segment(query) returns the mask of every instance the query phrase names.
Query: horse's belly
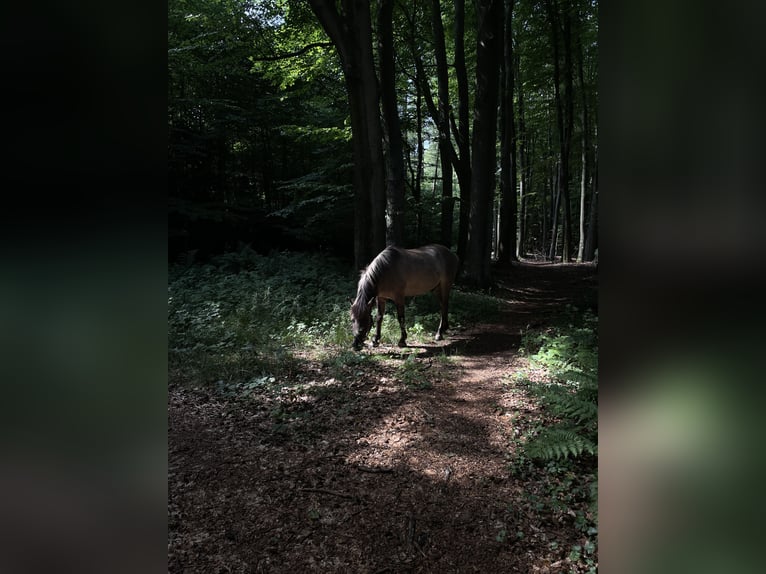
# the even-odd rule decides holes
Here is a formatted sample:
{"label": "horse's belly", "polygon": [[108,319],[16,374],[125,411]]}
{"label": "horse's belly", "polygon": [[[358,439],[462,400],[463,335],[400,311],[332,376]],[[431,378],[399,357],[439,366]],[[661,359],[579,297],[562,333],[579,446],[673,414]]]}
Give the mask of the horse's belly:
{"label": "horse's belly", "polygon": [[381,298],[394,301],[402,297],[409,297],[421,295],[430,292],[439,284],[438,279],[427,281],[409,282],[398,288],[383,288],[379,289],[377,296]]}
{"label": "horse's belly", "polygon": [[435,276],[426,280],[408,282],[405,288],[405,296],[415,296],[430,292],[436,287],[438,286],[439,282],[438,275]]}

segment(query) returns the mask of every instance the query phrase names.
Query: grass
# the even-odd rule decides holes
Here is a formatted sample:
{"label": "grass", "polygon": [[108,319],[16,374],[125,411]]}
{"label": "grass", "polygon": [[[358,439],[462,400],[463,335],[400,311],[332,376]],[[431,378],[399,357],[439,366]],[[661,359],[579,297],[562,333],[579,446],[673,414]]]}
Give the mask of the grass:
{"label": "grass", "polygon": [[[375,376],[393,377],[400,389],[419,391],[431,389],[453,374],[460,362],[445,352],[423,359],[415,348],[387,352],[356,352],[351,349],[350,299],[355,295],[358,273],[341,262],[316,255],[299,253],[275,253],[265,256],[246,250],[223,256],[207,264],[171,267],[168,291],[169,367],[171,383],[208,387],[225,396],[244,397],[267,389],[281,398],[268,403],[275,432],[288,429],[291,421],[309,418],[311,413],[289,398],[304,394],[312,400],[341,399],[333,406],[339,417],[354,413],[352,381]],[[569,561],[587,569],[593,564],[597,541],[596,411],[597,407],[598,324],[596,316],[571,307],[564,308],[560,322],[545,329],[524,332],[521,350],[534,366],[548,372],[546,380],[533,382],[516,374],[508,383],[525,390],[542,406],[542,417],[531,421],[522,420],[526,415],[517,414],[522,432],[514,438],[509,458],[512,473],[528,486],[522,508],[526,513],[571,522],[578,535],[578,543],[551,541],[551,548],[567,549]],[[497,298],[456,288],[450,299],[450,321],[452,329],[497,320],[501,303]],[[408,300],[405,312],[410,344],[430,343],[440,321],[437,300],[428,294]],[[395,345],[400,335],[394,307],[389,304],[383,327],[381,344]],[[498,528],[497,541],[520,540],[529,535],[510,522]]]}
{"label": "grass", "polygon": [[[239,252],[223,255],[204,265],[174,266],[169,270],[168,309],[169,370],[171,382],[196,385],[210,385],[233,388],[274,377],[282,379],[298,371],[307,356],[327,362],[338,376],[348,376],[361,355],[350,350],[352,337],[349,313],[350,300],[356,293],[358,274],[340,261],[315,254],[278,252],[265,256],[246,248]],[[409,344],[420,344],[432,341],[440,320],[438,303],[431,294],[407,300],[405,313]],[[450,304],[450,321],[453,328],[477,321],[490,320],[497,316],[499,302],[491,297],[455,289],[452,294]],[[390,302],[382,327],[382,344],[396,345],[400,334],[394,306]]]}

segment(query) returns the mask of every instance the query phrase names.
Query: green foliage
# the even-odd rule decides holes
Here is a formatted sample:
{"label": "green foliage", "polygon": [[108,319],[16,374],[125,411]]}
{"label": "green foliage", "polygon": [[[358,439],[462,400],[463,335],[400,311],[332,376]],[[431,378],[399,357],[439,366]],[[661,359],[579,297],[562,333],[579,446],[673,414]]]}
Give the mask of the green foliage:
{"label": "green foliage", "polygon": [[581,455],[584,451],[590,454],[595,454],[596,450],[595,444],[590,440],[582,436],[575,430],[569,430],[561,428],[550,428],[544,430],[532,441],[527,444],[526,448],[526,452],[530,457],[546,460],[557,458],[566,458],[570,456],[576,457]]}
{"label": "green foliage", "polygon": [[339,348],[335,348],[328,352],[321,353],[323,366],[328,369],[330,376],[337,378],[343,378],[353,375],[362,375],[362,369],[370,364],[375,362],[375,356],[356,352],[348,349],[348,339],[339,342]]}
{"label": "green foliage", "polygon": [[348,297],[355,289],[354,279],[338,262],[316,255],[277,253],[262,257],[247,248],[239,252],[218,257],[210,265],[171,268],[169,288],[169,356],[171,370],[176,369],[187,379],[202,382],[221,380],[241,381],[247,372],[257,372],[263,375],[289,371],[291,350],[302,346],[347,344],[351,340],[350,323],[348,319]]}
{"label": "green foliage", "polygon": [[527,441],[524,451],[530,458],[544,460],[578,458],[585,454],[597,455],[598,384],[597,379],[598,350],[597,318],[590,310],[579,315],[576,309],[569,307],[565,310],[565,324],[540,332],[526,332],[523,341],[523,348],[535,365],[546,369],[550,374],[551,382],[535,385],[528,383],[531,392],[539,398],[550,420],[554,421],[552,425],[543,427]]}
{"label": "green foliage", "polygon": [[171,245],[173,251],[205,247],[218,254],[235,243],[206,245],[212,229],[248,241],[263,241],[267,247],[282,245],[320,245],[341,252],[351,242],[353,230],[350,128],[346,125],[347,101],[335,49],[320,45],[292,57],[280,57],[299,51],[307,45],[328,42],[308,4],[296,2],[235,0],[171,0],[168,6],[168,97],[169,235],[178,242]]}
{"label": "green foliage", "polygon": [[[176,265],[170,268],[168,307],[169,366],[172,380],[215,385],[227,393],[240,393],[270,385],[277,385],[300,367],[299,350],[313,350],[332,377],[344,378],[358,375],[366,365],[375,360],[375,354],[351,352],[350,299],[356,291],[357,274],[340,261],[315,254],[274,252],[265,257],[244,246],[240,251],[224,254],[203,265]],[[407,305],[408,342],[431,341],[439,322],[438,306],[432,295],[413,298]],[[407,385],[416,388],[425,388],[430,385],[415,357],[409,356],[398,369],[399,378]],[[397,344],[400,334],[394,306],[389,304],[389,316],[383,321],[382,344]],[[462,294],[462,301],[476,301],[474,308],[489,305],[483,298]],[[463,316],[460,302],[453,305],[457,317]],[[445,363],[451,359],[445,356],[434,358]]]}
{"label": "green foliage", "polygon": [[[490,322],[497,319],[500,306],[498,299],[483,294],[463,291],[456,288],[451,291],[449,306],[449,319],[451,328],[458,328],[465,325],[483,321]],[[441,310],[436,297],[428,293],[415,297],[409,298],[405,305],[405,325],[408,337],[408,343],[423,343],[432,341],[441,319]],[[396,344],[401,336],[395,305],[389,302],[386,307],[386,314],[381,327],[381,342],[388,344]]]}
{"label": "green foliage", "polygon": [[452,293],[450,303],[450,320],[452,325],[455,326],[480,322],[492,322],[497,320],[501,302],[495,297],[478,292],[472,292],[463,290],[459,288],[455,288]]}
{"label": "green foliage", "polygon": [[417,389],[428,389],[432,387],[432,383],[424,373],[424,367],[417,359],[414,355],[409,355],[401,364],[398,369],[397,376],[399,380],[409,387]]}

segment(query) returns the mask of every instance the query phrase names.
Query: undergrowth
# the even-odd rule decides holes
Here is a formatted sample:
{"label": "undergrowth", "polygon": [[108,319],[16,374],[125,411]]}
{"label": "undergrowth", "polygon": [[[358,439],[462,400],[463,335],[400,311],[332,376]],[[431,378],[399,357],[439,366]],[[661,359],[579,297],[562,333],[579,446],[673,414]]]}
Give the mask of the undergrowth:
{"label": "undergrowth", "polygon": [[524,334],[521,352],[527,355],[533,365],[544,369],[549,375],[546,381],[534,383],[523,381],[529,392],[539,399],[550,424],[538,428],[525,444],[525,451],[531,458],[545,460],[574,458],[586,455],[597,456],[598,382],[597,377],[598,355],[597,318],[591,311],[578,312],[574,307],[566,307],[562,323],[542,331],[532,331]]}
{"label": "undergrowth", "polygon": [[[262,256],[247,247],[238,252],[222,255],[203,265],[177,265],[169,268],[168,309],[169,371],[171,381],[228,388],[261,385],[273,378],[282,379],[299,370],[307,352],[317,356],[328,352],[333,355],[332,366],[340,373],[342,365],[353,363],[351,323],[349,313],[350,301],[355,296],[359,274],[343,262],[317,254],[277,252]],[[409,344],[418,344],[431,341],[439,323],[439,307],[433,294],[425,294],[408,300],[405,313]],[[485,296],[454,290],[450,299],[450,321],[453,328],[477,319],[496,316],[498,301]],[[399,340],[399,327],[393,304],[389,303],[383,323],[381,343],[392,345]]]}
{"label": "undergrowth", "polygon": [[521,353],[527,356],[532,366],[547,375],[533,381],[526,377],[517,377],[514,384],[524,389],[541,407],[542,418],[532,422],[514,440],[514,455],[511,465],[512,472],[518,476],[535,477],[536,490],[528,493],[530,508],[548,514],[569,516],[582,541],[571,548],[569,560],[594,571],[598,518],[597,446],[598,396],[598,319],[592,312],[567,306],[558,323],[544,330],[529,331],[523,335]]}

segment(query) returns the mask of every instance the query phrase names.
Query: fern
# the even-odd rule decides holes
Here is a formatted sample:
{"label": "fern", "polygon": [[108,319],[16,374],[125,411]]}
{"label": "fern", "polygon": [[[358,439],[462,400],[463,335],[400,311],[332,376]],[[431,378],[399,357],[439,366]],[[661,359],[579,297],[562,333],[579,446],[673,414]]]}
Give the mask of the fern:
{"label": "fern", "polygon": [[570,419],[587,428],[595,427],[598,414],[598,389],[595,375],[573,372],[569,371],[566,375],[567,384],[577,383],[578,387],[573,393],[569,387],[560,387],[554,392],[545,396],[544,401],[553,411],[555,415]]}
{"label": "fern", "polygon": [[544,429],[538,436],[526,443],[525,452],[530,457],[544,460],[561,459],[566,459],[570,457],[577,457],[585,453],[593,455],[597,454],[597,445],[591,440],[585,437],[575,429],[569,429],[553,427]]}
{"label": "fern", "polygon": [[551,383],[533,387],[533,392],[540,397],[541,403],[550,418],[558,422],[542,430],[538,436],[529,439],[525,446],[525,452],[529,457],[543,460],[577,458],[585,453],[595,455],[597,451],[598,389],[597,373],[598,353],[595,317],[586,313],[580,326],[554,329],[542,334],[528,333],[525,341],[528,352],[535,350],[530,356],[534,362],[548,369],[552,379]]}

